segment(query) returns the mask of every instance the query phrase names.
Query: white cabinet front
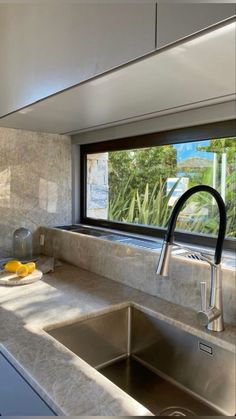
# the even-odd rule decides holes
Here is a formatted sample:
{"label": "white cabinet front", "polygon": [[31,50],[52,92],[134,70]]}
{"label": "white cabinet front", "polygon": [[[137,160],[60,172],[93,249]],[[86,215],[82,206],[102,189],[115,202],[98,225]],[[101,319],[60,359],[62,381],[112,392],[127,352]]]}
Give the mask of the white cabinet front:
{"label": "white cabinet front", "polygon": [[47,2],[25,2],[25,4],[0,4],[0,98],[0,117],[48,96],[136,58],[142,56],[155,49],[155,4],[146,3],[106,2],[102,3],[90,2],[62,2],[58,4]]}
{"label": "white cabinet front", "polygon": [[221,4],[219,3],[189,3],[191,4],[183,3],[178,3],[174,4],[169,2],[163,2],[157,4],[157,48],[159,48],[187,36],[199,31],[236,14],[236,5],[228,3]]}

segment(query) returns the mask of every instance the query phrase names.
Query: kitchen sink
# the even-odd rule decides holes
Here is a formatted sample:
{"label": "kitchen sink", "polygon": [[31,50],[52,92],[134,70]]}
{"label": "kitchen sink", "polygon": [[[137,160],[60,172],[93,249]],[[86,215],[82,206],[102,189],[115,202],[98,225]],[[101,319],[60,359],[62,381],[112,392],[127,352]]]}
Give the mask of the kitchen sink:
{"label": "kitchen sink", "polygon": [[68,325],[47,329],[48,333],[96,369],[123,390],[151,411],[155,416],[191,416],[195,415],[204,416],[235,415],[235,355],[231,352],[214,345],[170,324],[143,310],[129,306],[129,307],[94,316]]}

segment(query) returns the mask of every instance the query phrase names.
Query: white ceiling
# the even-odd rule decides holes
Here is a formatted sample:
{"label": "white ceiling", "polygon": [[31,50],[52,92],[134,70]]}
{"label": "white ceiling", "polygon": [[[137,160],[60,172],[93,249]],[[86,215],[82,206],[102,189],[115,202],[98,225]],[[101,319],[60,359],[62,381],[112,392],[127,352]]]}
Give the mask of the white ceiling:
{"label": "white ceiling", "polygon": [[224,26],[216,27],[210,31],[205,31],[195,37],[178,44],[170,48],[164,49],[135,62],[65,91],[52,96],[21,110],[0,119],[0,126],[53,133],[70,133],[102,126],[111,123],[115,125],[121,121],[127,122],[145,115],[153,116],[161,112],[173,112],[183,107],[204,106],[210,104],[232,100],[235,94],[235,44],[236,22],[231,22]]}

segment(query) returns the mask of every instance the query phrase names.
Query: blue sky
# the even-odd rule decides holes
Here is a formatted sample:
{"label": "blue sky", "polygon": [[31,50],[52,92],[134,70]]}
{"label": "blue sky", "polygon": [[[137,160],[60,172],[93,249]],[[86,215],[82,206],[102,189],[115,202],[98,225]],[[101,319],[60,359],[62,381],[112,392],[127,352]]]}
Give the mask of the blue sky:
{"label": "blue sky", "polygon": [[200,141],[189,143],[185,143],[174,145],[174,149],[175,147],[177,151],[177,163],[190,157],[194,157],[205,158],[211,160],[213,159],[213,153],[206,152],[202,151],[198,151],[197,148],[199,146],[205,146],[209,145],[209,140],[203,140],[205,141]]}

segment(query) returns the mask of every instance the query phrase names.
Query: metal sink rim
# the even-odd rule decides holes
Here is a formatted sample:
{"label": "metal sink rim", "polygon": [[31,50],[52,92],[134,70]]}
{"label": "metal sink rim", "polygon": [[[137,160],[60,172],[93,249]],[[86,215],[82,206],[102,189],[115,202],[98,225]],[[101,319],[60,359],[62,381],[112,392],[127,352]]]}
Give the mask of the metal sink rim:
{"label": "metal sink rim", "polygon": [[[81,316],[73,321],[64,322],[63,324],[50,325],[44,329],[49,335],[51,330],[52,331],[63,328],[67,326],[71,326],[80,325],[92,319],[101,319],[105,316],[115,314],[125,309],[128,312],[132,310],[132,309],[144,314],[148,314],[149,316],[153,316],[161,322],[168,324],[173,327],[179,329],[184,333],[189,335],[193,337],[199,338],[198,336],[194,335],[190,332],[185,330],[182,328],[167,322],[166,319],[163,319],[162,316],[158,316],[158,313],[151,310],[147,308],[131,302],[121,304],[112,306],[108,308],[94,312],[88,315]],[[200,400],[205,404],[212,408],[217,412],[222,413],[228,415],[225,411],[214,404],[203,398],[194,392],[174,380],[177,385],[182,388],[186,391],[191,394],[196,398]],[[104,367],[104,363],[95,367],[98,371]],[[85,360],[88,364],[94,367],[93,365]],[[130,353],[130,349],[127,349],[127,353]],[[154,371],[160,374],[161,376],[160,371]],[[83,357],[77,354],[77,355],[83,359]],[[118,357],[117,359],[122,359],[122,355],[121,358]],[[130,346],[130,341],[128,345]],[[68,346],[64,345],[65,346],[68,348]],[[109,365],[109,363],[106,364]]]}

